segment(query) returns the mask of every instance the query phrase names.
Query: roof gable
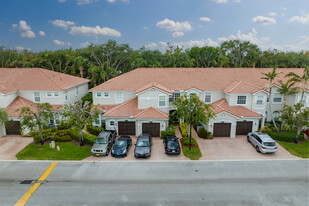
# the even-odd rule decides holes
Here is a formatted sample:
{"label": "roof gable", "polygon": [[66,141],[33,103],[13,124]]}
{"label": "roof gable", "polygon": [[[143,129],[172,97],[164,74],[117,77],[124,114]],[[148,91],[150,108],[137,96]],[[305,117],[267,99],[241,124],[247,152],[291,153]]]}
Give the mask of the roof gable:
{"label": "roof gable", "polygon": [[167,119],[168,117],[168,115],[167,114],[152,107],[150,107],[137,114],[134,118],[139,119]]}
{"label": "roof gable", "polygon": [[135,91],[135,94],[140,94],[140,93],[148,90],[152,88],[155,88],[160,90],[166,93],[171,94],[172,94],[172,91],[168,89],[162,85],[155,82],[150,82],[152,83],[147,84],[144,86],[140,88]]}

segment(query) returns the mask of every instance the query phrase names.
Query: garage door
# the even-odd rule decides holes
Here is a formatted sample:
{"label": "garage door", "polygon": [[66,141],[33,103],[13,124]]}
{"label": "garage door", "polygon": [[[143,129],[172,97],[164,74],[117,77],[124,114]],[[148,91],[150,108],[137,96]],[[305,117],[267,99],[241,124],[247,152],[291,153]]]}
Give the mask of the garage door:
{"label": "garage door", "polygon": [[230,137],[231,125],[231,123],[214,123],[214,131],[213,133],[214,137]]}
{"label": "garage door", "polygon": [[237,122],[236,131],[236,135],[246,135],[250,132],[252,132],[252,126],[253,122],[251,121],[248,121],[244,122]]}
{"label": "garage door", "polygon": [[7,135],[19,135],[21,134],[20,129],[21,131],[21,126],[19,121],[9,121],[6,126],[6,131]]}
{"label": "garage door", "polygon": [[142,126],[142,133],[147,133],[151,135],[153,137],[160,137],[160,123],[143,123]]}
{"label": "garage door", "polygon": [[118,131],[119,135],[135,135],[135,122],[124,121],[120,121],[119,123],[118,121]]}

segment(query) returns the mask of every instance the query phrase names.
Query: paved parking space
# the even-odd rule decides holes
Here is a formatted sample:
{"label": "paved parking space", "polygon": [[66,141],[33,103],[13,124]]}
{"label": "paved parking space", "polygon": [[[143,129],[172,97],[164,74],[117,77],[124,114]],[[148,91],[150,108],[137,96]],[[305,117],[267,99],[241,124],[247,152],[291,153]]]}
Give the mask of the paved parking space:
{"label": "paved parking space", "polygon": [[18,159],[15,156],[16,154],[29,144],[33,142],[33,138],[31,137],[23,137],[20,135],[7,135],[9,136],[0,137],[0,160],[14,160]]}
{"label": "paved parking space", "polygon": [[300,159],[300,158],[290,154],[290,153],[278,144],[277,143],[278,149],[277,153],[270,154],[266,154],[258,153],[255,149],[251,143],[247,142],[246,136],[237,136],[236,138],[218,137],[209,140],[205,140],[198,137],[196,137],[200,148],[203,155],[202,160],[231,160],[236,159],[234,160],[244,159],[248,160],[249,159]]}
{"label": "paved parking space", "polygon": [[165,154],[164,149],[163,140],[159,138],[155,137],[152,138],[153,143],[152,145],[151,156],[149,159],[139,158],[138,159],[134,157],[134,150],[135,146],[133,145],[137,142],[137,137],[135,136],[131,136],[132,140],[132,145],[129,149],[127,157],[119,158],[115,158],[110,155],[100,157],[92,156],[85,159],[82,161],[146,161],[153,161],[170,160],[174,161],[179,160],[188,160],[188,158],[184,157],[183,154],[173,156]]}

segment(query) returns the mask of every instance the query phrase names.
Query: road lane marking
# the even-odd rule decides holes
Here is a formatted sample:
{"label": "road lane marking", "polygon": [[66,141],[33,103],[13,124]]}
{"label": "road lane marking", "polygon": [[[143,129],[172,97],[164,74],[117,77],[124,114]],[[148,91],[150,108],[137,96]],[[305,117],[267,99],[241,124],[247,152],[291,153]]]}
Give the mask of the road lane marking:
{"label": "road lane marking", "polygon": [[[42,183],[36,183],[32,185],[32,186],[22,197],[15,205],[16,206],[24,206],[26,203],[34,193],[41,184]],[[43,181],[48,177],[51,172],[55,167],[58,163],[59,162],[52,162],[48,168],[46,170],[41,176],[38,180],[39,181]]]}

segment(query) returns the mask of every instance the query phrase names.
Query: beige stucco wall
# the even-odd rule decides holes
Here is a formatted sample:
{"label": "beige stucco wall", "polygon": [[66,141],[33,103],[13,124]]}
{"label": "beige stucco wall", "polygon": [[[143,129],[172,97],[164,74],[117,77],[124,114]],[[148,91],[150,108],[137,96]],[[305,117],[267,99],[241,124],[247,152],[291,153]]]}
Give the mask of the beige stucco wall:
{"label": "beige stucco wall", "polygon": [[[102,90],[102,96],[101,98],[97,98],[96,96],[96,92],[94,90],[93,95],[93,101],[94,105],[115,105],[120,103],[116,103],[116,92],[118,91],[109,91],[109,98],[104,98],[103,95],[104,90],[103,92]],[[127,101],[137,96],[134,93],[134,91],[120,91],[118,92],[122,92],[123,96],[123,102]]]}
{"label": "beige stucco wall", "polygon": [[[157,89],[154,88],[143,92],[138,95],[138,108],[141,109],[145,109],[151,107],[155,108],[167,113],[169,112],[169,96],[168,94]],[[164,107],[159,107],[159,96],[165,96],[166,102],[166,106]]]}
{"label": "beige stucco wall", "polygon": [[17,92],[13,92],[15,93],[5,94],[7,95],[0,94],[0,108],[6,108],[17,96]]}

